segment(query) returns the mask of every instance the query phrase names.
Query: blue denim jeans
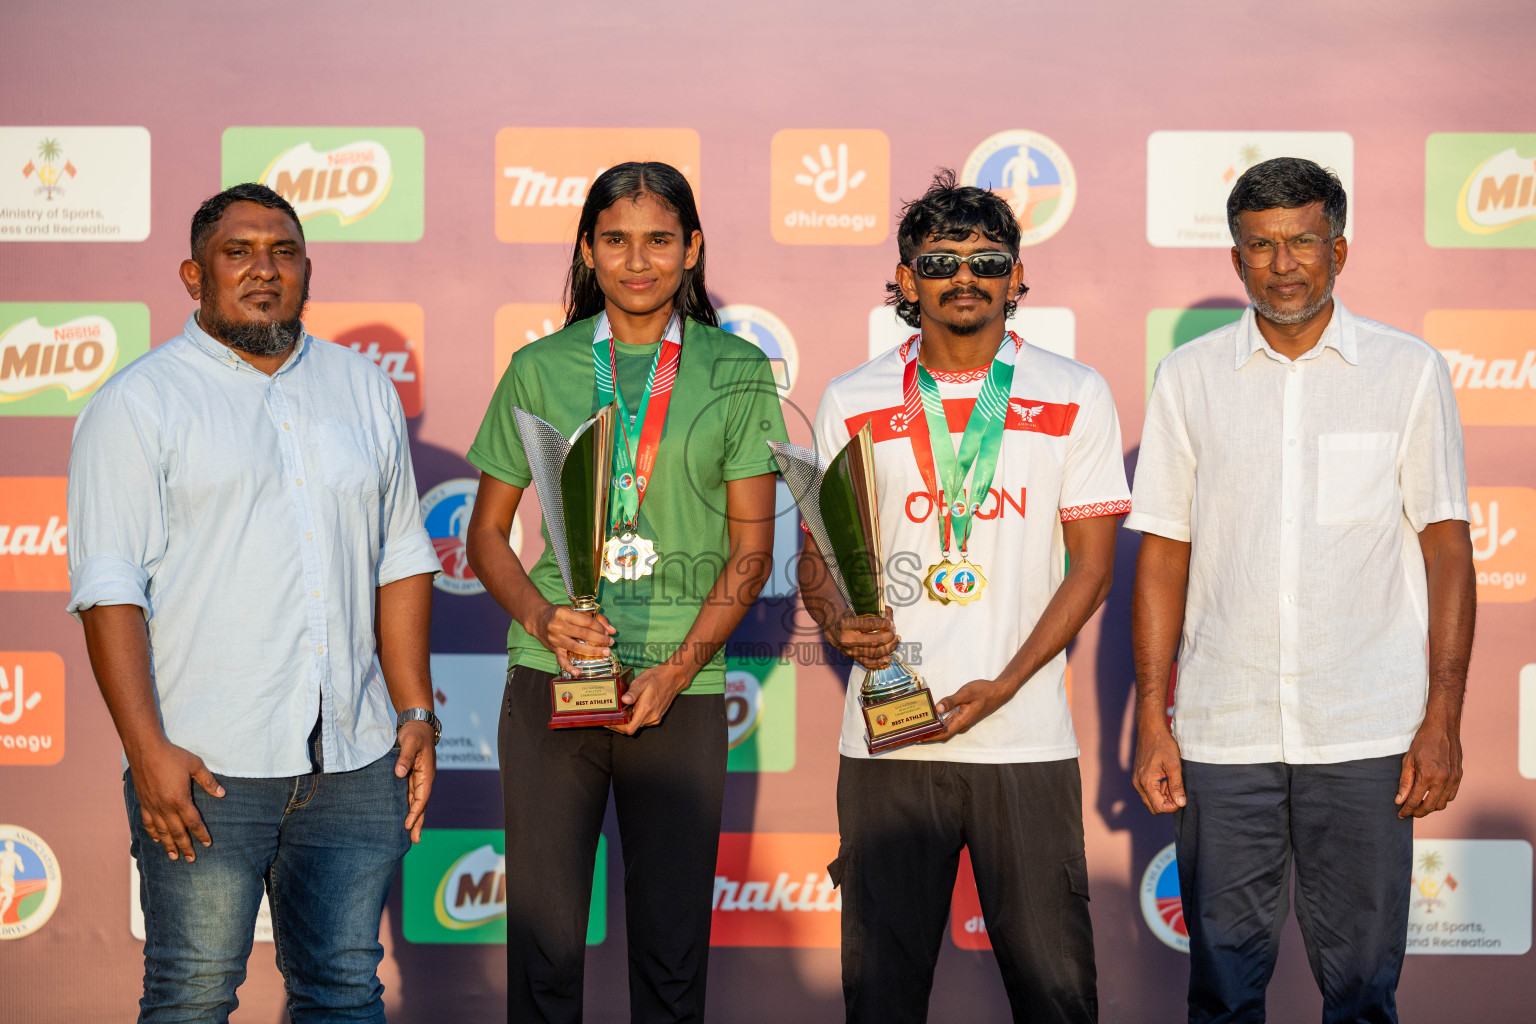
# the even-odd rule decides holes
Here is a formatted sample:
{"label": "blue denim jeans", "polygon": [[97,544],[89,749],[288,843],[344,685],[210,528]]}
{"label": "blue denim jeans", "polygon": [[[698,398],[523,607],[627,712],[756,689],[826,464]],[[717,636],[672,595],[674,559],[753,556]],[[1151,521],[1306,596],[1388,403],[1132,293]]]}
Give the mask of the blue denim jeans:
{"label": "blue denim jeans", "polygon": [[131,775],[125,772],[124,790],[134,856],[138,863],[146,934],[144,992],[140,1005],[140,1024],[225,1022],[237,1005],[236,990],[244,980],[262,891],[269,895],[278,965],[284,978],[292,1024],[384,1021],[381,984],[375,972],[383,954],[379,936],[381,912],[395,871],[410,842],[403,825],[408,807],[407,781],[393,775],[398,749],[353,772],[274,778],[219,777],[227,795],[215,799],[193,784],[192,796],[213,840],[210,848],[198,847],[196,861],[172,860],[144,829]]}

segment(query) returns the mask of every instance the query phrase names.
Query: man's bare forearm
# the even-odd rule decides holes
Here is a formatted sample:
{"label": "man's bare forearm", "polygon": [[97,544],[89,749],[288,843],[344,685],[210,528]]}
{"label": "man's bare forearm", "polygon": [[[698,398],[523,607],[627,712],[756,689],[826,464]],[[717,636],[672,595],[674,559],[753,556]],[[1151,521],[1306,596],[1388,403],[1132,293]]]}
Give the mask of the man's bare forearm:
{"label": "man's bare forearm", "polygon": [[396,711],[414,707],[433,708],[430,678],[430,635],[432,580],[431,574],[419,574],[384,585],[377,590],[376,636],[378,655],[386,686]]}
{"label": "man's bare forearm", "polygon": [[1166,713],[1171,672],[1177,653],[1183,625],[1191,544],[1147,533],[1143,537],[1138,557],[1132,609],[1132,642],[1137,680],[1137,727],[1158,726],[1166,729]]}
{"label": "man's bare forearm", "polygon": [[1436,719],[1448,726],[1459,726],[1474,633],[1476,612],[1476,582],[1468,524],[1459,520],[1448,520],[1428,525],[1420,536],[1425,559],[1429,609],[1428,654],[1429,681],[1426,719]]}
{"label": "man's bare forearm", "polygon": [[81,615],[92,669],[130,762],[136,763],[142,750],[167,743],[159,717],[152,679],[148,636],[143,609],[135,605],[98,605],[82,611]]}
{"label": "man's bare forearm", "polygon": [[806,532],[800,559],[797,564],[797,577],[802,604],[824,634],[829,634],[842,614],[848,610],[813,537]]}

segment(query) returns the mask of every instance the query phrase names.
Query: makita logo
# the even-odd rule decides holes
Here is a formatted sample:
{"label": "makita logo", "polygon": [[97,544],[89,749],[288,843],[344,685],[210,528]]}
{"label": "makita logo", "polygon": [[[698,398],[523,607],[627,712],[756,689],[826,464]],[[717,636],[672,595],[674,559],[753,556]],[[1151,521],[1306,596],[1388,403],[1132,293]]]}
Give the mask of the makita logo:
{"label": "makita logo", "polygon": [[0,400],[23,397],[49,387],[62,387],[71,399],[92,390],[111,373],[117,360],[118,340],[113,324],[102,316],[91,315],[77,318],[56,326],[43,326],[35,316],[17,324],[0,336]]}
{"label": "makita logo", "polygon": [[590,176],[559,176],[547,174],[530,166],[509,166],[503,168],[503,176],[513,182],[508,204],[513,207],[579,207],[584,203],[590,181],[600,175],[607,168],[597,167]]}
{"label": "makita logo", "polygon": [[18,525],[0,524],[0,554],[36,556],[43,555],[65,556],[67,526],[56,516],[51,516],[45,525],[28,524]]}
{"label": "makita logo", "polygon": [[1442,352],[1449,365],[1453,386],[1456,390],[1507,389],[1536,388],[1536,349],[1527,349],[1519,361],[1513,358],[1491,359],[1478,358],[1471,353],[1451,348]]}
{"label": "makita logo", "polygon": [[827,874],[815,872],[807,873],[802,879],[792,880],[788,872],[780,872],[772,883],[765,881],[738,882],[720,874],[716,876],[712,910],[718,911],[790,911],[821,912],[842,911],[841,894]]}
{"label": "makita logo", "polygon": [[416,382],[416,373],[409,368],[410,353],[406,351],[382,351],[376,341],[370,341],[365,349],[361,341],[354,341],[348,347],[374,362],[395,384]]}

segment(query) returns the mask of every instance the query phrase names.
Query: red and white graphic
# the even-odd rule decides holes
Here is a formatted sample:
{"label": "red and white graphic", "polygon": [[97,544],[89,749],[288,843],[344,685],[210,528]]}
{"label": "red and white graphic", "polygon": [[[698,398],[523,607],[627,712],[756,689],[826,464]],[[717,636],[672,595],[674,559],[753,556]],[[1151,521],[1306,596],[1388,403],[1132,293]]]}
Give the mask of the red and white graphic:
{"label": "red and white graphic", "polygon": [[1117,500],[1108,502],[1093,503],[1070,507],[1065,507],[1060,510],[1060,518],[1062,522],[1105,516],[1124,516],[1131,512],[1131,500]]}
{"label": "red and white graphic", "polygon": [[0,479],[0,591],[68,591],[66,477],[9,477]]}
{"label": "red and white graphic", "polygon": [[970,950],[988,950],[993,949],[983,915],[970,852],[968,847],[962,850],[951,903],[950,934],[952,940],[958,948]]}
{"label": "red and white graphic", "polygon": [[839,842],[837,834],[769,833],[723,833],[720,838],[713,902],[711,946],[806,947],[837,948],[841,943],[841,892],[835,888],[827,868],[837,855]]}
{"label": "red and white graphic", "polygon": [[424,366],[424,314],[421,306],[409,303],[314,302],[306,307],[304,319],[306,330],[314,336],[345,346],[367,357],[382,369],[395,385],[406,417],[418,417],[423,410]]}
{"label": "red and white graphic", "polygon": [[[1077,403],[1059,404],[1014,397],[1010,399],[1005,429],[1046,434],[1062,438],[1070,433],[1079,410]],[[845,422],[850,436],[857,434],[866,421],[870,423],[874,442],[906,439],[911,422],[903,407],[898,405],[848,417]],[[975,402],[975,398],[957,398],[943,400],[946,423],[952,434],[964,434]]]}

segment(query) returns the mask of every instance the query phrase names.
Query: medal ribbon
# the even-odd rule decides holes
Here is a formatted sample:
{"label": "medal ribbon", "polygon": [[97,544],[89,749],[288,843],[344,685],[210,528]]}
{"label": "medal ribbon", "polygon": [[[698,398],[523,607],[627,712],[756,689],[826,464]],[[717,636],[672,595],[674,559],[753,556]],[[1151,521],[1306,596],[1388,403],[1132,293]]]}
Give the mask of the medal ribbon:
{"label": "medal ribbon", "polygon": [[[616,344],[605,313],[596,326],[593,344],[593,361],[600,406],[616,401],[619,408],[619,434],[615,439],[612,474],[615,511],[611,525],[620,533],[634,533],[638,527],[638,513],[653,471],[680,359],[681,325],[676,317],[669,323],[664,340],[653,358],[638,411],[632,417],[617,381]],[[627,476],[630,482],[628,487],[621,485]]]}
{"label": "medal ribbon", "polygon": [[[1017,338],[1010,331],[993,361],[969,416],[957,456],[953,445],[942,399],[932,375],[919,363],[920,335],[913,336],[903,372],[904,413],[916,463],[937,508],[943,554],[947,558],[954,542],[963,556],[976,512],[995,475],[1008,409],[1018,347]],[[974,467],[972,486],[981,499],[973,501],[963,484]],[[955,516],[950,507],[964,495],[963,511]],[[943,438],[935,466],[933,435]],[[937,486],[942,476],[943,492]]]}

